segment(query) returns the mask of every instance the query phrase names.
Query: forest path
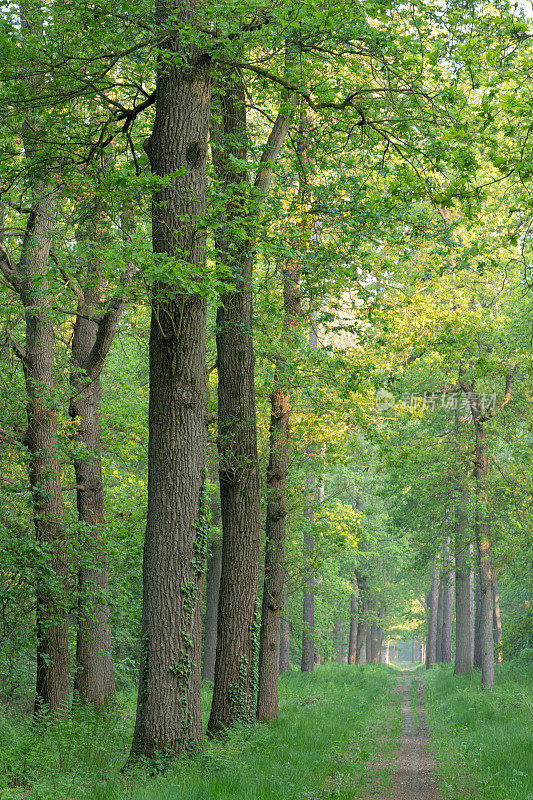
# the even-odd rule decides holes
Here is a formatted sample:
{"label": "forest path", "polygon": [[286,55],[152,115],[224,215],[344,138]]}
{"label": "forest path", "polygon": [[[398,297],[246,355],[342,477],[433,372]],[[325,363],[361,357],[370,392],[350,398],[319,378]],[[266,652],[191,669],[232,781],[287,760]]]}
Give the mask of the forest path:
{"label": "forest path", "polygon": [[423,685],[417,677],[416,712],[418,723],[416,728],[413,718],[410,695],[412,677],[403,672],[404,681],[400,681],[397,690],[403,695],[401,707],[403,718],[403,728],[400,746],[394,765],[393,788],[390,800],[440,800],[437,784],[435,777],[435,762],[429,750],[429,736],[424,713],[423,702]]}

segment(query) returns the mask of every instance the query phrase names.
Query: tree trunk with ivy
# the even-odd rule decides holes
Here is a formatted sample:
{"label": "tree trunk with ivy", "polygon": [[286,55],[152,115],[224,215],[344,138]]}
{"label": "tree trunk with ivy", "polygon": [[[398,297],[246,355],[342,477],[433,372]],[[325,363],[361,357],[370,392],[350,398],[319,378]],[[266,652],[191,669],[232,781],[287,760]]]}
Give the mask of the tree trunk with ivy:
{"label": "tree trunk with ivy", "polygon": [[[143,562],[143,592],[142,637],[137,715],[130,759],[187,752],[202,738],[199,681],[201,662],[201,595],[209,534],[206,509],[205,467],[207,454],[206,401],[206,300],[200,293],[183,293],[177,285],[155,282],[151,294],[152,314],[149,351],[150,377],[148,466],[148,510]],[[180,39],[179,26],[173,23],[171,33],[166,30],[169,15],[194,28],[199,8],[193,0],[187,3],[156,3],[156,22],[165,30],[164,47],[158,55],[156,112],[152,133],[145,146],[154,176],[170,176],[167,184],[154,190],[152,209],[153,252],[175,258],[191,280],[204,281],[205,259],[205,238],[199,227],[205,210],[207,141],[210,110],[210,58],[197,46]]]}
{"label": "tree trunk with ivy", "polygon": [[257,217],[272,176],[272,166],[287,135],[289,124],[288,110],[281,110],[274,123],[262,154],[253,185],[250,184],[246,163],[247,145],[246,90],[239,71],[230,67],[218,77],[218,121],[214,121],[211,138],[214,169],[218,180],[225,191],[225,199],[215,237],[218,257],[227,269],[231,288],[222,294],[217,315],[218,427],[219,469],[223,542],[222,569],[219,598],[215,678],[212,704],[208,727],[210,733],[215,734],[236,721],[255,719],[255,672],[259,641],[254,632],[259,571],[261,512],[255,400],[255,362],[252,325],[252,280]]}

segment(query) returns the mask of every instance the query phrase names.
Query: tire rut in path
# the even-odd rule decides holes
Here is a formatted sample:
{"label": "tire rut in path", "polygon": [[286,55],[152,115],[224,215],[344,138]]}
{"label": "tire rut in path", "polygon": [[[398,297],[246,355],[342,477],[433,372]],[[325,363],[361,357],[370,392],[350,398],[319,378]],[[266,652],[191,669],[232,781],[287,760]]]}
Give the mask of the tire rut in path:
{"label": "tire rut in path", "polygon": [[418,727],[414,728],[410,697],[411,678],[406,676],[408,680],[399,688],[403,695],[402,700],[403,729],[400,748],[397,754],[394,766],[394,780],[391,800],[441,800],[435,778],[435,763],[428,746],[429,737],[423,709],[422,685],[418,680],[417,704]]}

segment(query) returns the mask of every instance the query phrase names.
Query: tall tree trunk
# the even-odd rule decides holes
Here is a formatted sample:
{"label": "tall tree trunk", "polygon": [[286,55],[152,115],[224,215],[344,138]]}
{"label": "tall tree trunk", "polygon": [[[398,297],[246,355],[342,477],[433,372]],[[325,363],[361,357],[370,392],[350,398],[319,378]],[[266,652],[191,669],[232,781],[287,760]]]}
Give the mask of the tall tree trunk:
{"label": "tall tree trunk", "polygon": [[435,659],[436,663],[442,663],[442,640],[443,618],[443,611],[444,589],[442,578],[440,575],[439,580],[438,600],[437,609],[437,619],[436,642],[436,654]]}
{"label": "tall tree trunk", "polygon": [[475,528],[478,551],[480,603],[480,617],[479,626],[480,630],[481,652],[482,686],[486,688],[493,688],[495,681],[493,625],[493,595],[492,572],[489,527],[487,512],[487,488],[486,484],[488,472],[488,451],[486,435],[486,430],[481,422],[475,425],[476,437],[475,467],[476,487],[476,515]]}
{"label": "tall tree trunk", "polygon": [[283,606],[280,621],[280,643],[279,666],[279,673],[288,673],[290,670],[290,631],[288,615],[289,609],[287,596],[285,591]]}
{"label": "tall tree trunk", "polygon": [[471,590],[471,565],[469,551],[468,520],[466,512],[466,495],[465,491],[459,491],[455,507],[455,589],[456,611],[456,643],[454,673],[458,675],[471,672],[471,610],[470,606]]}
{"label": "tall tree trunk", "polygon": [[[284,563],[285,526],[287,513],[286,477],[289,464],[289,450],[290,384],[293,376],[289,373],[286,357],[279,357],[274,376],[274,388],[271,394],[270,447],[269,461],[267,469],[267,490],[265,566],[260,638],[257,719],[264,721],[278,717],[278,695],[277,680],[280,667],[280,623],[285,578]],[[301,310],[300,293],[300,267],[292,260],[286,263],[283,273],[283,300],[284,308],[283,337],[295,346],[294,335],[300,327]]]}
{"label": "tall tree trunk", "polygon": [[380,630],[378,626],[376,620],[372,624],[370,633],[371,651],[371,659],[372,663],[379,663],[379,640]]}
{"label": "tall tree trunk", "polygon": [[[53,218],[53,187],[37,180],[29,192],[30,211],[28,215],[18,263],[14,264],[6,251],[0,246],[0,271],[19,297],[24,311],[25,347],[12,340],[13,349],[22,362],[26,389],[28,429],[23,439],[29,454],[29,478],[36,540],[43,550],[35,577],[36,603],[37,661],[35,712],[45,708],[54,714],[65,709],[69,695],[69,666],[67,613],[68,605],[67,592],[68,570],[64,524],[64,510],[58,449],[58,425],[55,404],[54,369],[54,333],[48,273],[48,266]],[[20,3],[20,46],[24,53],[29,36],[31,50],[43,34],[43,28],[40,7],[24,1]],[[30,175],[34,157],[42,159],[41,120],[29,111],[21,125],[24,152]],[[46,77],[31,69],[27,81],[27,99],[38,96]]]}
{"label": "tall tree trunk", "polygon": [[67,588],[68,570],[64,524],[64,510],[58,449],[58,434],[57,413],[54,406],[54,333],[51,315],[47,275],[51,223],[51,197],[43,195],[32,203],[31,213],[21,255],[19,293],[23,303],[26,334],[23,362],[28,403],[27,408],[28,426],[26,440],[30,458],[29,473],[32,497],[36,538],[45,553],[42,568],[37,570],[36,596],[37,610],[37,666],[35,712],[45,707],[52,713],[64,710],[69,696],[69,667],[67,613]]}
{"label": "tall tree trunk", "polygon": [[215,172],[228,197],[215,238],[218,253],[230,276],[231,288],[221,296],[217,317],[217,346],[219,434],[218,438],[223,550],[218,616],[217,649],[213,699],[208,726],[209,733],[217,733],[235,721],[255,717],[254,663],[256,656],[253,632],[260,558],[260,496],[256,422],[254,368],[255,363],[252,332],[252,280],[257,212],[257,197],[267,193],[272,173],[272,166],[288,133],[290,116],[285,109],[278,114],[262,154],[252,193],[246,168],[247,132],[245,87],[238,71],[231,68],[219,81],[221,124],[212,127],[212,149]]}
{"label": "tall tree trunk", "polygon": [[475,589],[475,603],[474,626],[474,642],[473,665],[476,668],[481,669],[482,663],[481,621],[481,603],[479,581],[479,569],[477,565],[474,571]]}
{"label": "tall tree trunk", "polygon": [[436,650],[437,628],[438,606],[439,584],[437,564],[433,564],[431,586],[428,601],[428,630],[426,654],[426,668],[429,669],[436,663]]}
{"label": "tall tree trunk", "polygon": [[[104,300],[103,279],[99,260],[94,253],[85,268],[84,285],[78,291],[78,306],[71,347],[71,367],[70,380],[72,392],[69,413],[75,424],[73,439],[78,445],[77,452],[82,454],[74,462],[76,478],[78,518],[81,524],[82,563],[78,570],[78,619],[74,689],[81,702],[100,703],[115,694],[111,632],[108,601],[109,579],[105,538],[105,519],[104,490],[101,459],[100,420],[101,394],[100,376],[126,302],[125,295],[117,296],[106,304]],[[102,249],[105,237],[105,223],[100,202],[95,201],[88,204],[82,216],[90,221],[78,227],[77,239],[97,251]],[[127,236],[131,233],[132,221],[129,214],[124,214],[124,228]],[[123,283],[129,283],[132,275],[132,264],[123,273]]]}
{"label": "tall tree trunk", "polygon": [[479,635],[481,654],[482,684],[483,688],[493,688],[495,680],[493,623],[493,581],[491,559],[491,548],[488,512],[488,481],[489,459],[486,422],[510,401],[515,367],[507,373],[505,383],[505,393],[503,401],[494,410],[484,411],[479,395],[474,391],[474,385],[464,380],[460,384],[468,399],[475,432],[474,476],[476,481],[476,499],[475,530],[478,558],[479,580]]}
{"label": "tall tree trunk", "polygon": [[[148,509],[143,561],[143,597],[141,657],[137,715],[130,759],[153,756],[156,751],[168,754],[187,752],[202,736],[200,709],[199,672],[201,665],[201,610],[203,578],[208,545],[205,468],[207,457],[206,398],[206,300],[198,293],[183,294],[179,285],[158,282],[153,285],[151,301],[149,434],[148,453]],[[192,280],[203,281],[205,268],[205,239],[200,226],[205,209],[207,140],[210,111],[210,60],[198,46],[180,38],[178,21],[187,27],[196,25],[198,9],[196,0],[156,2],[156,22],[165,30],[164,47],[158,56],[156,112],[152,134],[145,144],[153,174],[168,177],[168,183],[154,191],[152,209],[152,236],[154,253],[187,262]],[[169,15],[174,23],[167,31]]]}
{"label": "tall tree trunk", "polygon": [[206,577],[206,601],[204,647],[202,666],[202,676],[204,680],[214,681],[217,634],[217,617],[222,559],[222,540],[214,540],[211,545],[211,551],[208,561]]}
{"label": "tall tree trunk", "polygon": [[493,619],[494,639],[497,661],[501,663],[503,659],[502,642],[502,631],[500,610],[499,597],[499,587],[498,582],[495,576],[493,576],[493,589],[494,593],[493,604]]}
{"label": "tall tree trunk", "polygon": [[453,612],[454,584],[453,556],[450,551],[450,537],[447,537],[444,547],[443,560],[444,569],[443,580],[443,617],[441,647],[441,659],[443,663],[451,663],[452,659],[452,634]]}
{"label": "tall tree trunk", "polygon": [[354,568],[352,592],[350,602],[350,623],[348,649],[348,663],[352,664],[356,664],[357,650],[358,614],[358,592],[357,577]]}
{"label": "tall tree trunk", "polygon": [[368,624],[369,606],[366,576],[356,570],[356,576],[359,589],[359,607],[357,637],[357,663],[362,664],[367,664],[367,659],[366,642],[367,638]]}
{"label": "tall tree trunk", "polygon": [[260,637],[258,695],[257,717],[260,721],[272,720],[278,716],[278,697],[277,682],[279,671],[279,648],[280,618],[283,601],[284,573],[285,520],[287,514],[285,480],[289,459],[288,447],[289,427],[289,396],[287,391],[278,384],[271,395],[270,456],[267,471],[268,496],[266,518],[265,568]]}
{"label": "tall tree trunk", "polygon": [[246,212],[250,187],[245,165],[247,153],[246,139],[247,131],[245,89],[243,81],[234,70],[219,80],[221,123],[212,127],[212,153],[217,178],[231,196],[215,235],[216,248],[220,259],[231,275],[232,289],[223,293],[217,315],[218,425],[219,470],[223,537],[222,568],[219,597],[216,666],[213,699],[208,727],[210,733],[217,733],[235,721],[255,717],[253,690],[253,663],[255,656],[252,639],[252,629],[257,595],[260,551],[260,495],[257,445],[254,373],[255,365],[252,332],[252,299],[253,241],[248,236],[244,242],[236,240],[233,229],[237,224],[246,227],[249,223],[243,216]]}
{"label": "tall tree trunk", "polygon": [[475,568],[474,545],[472,542],[469,549],[470,557],[470,627],[471,649],[471,661],[473,666],[476,666],[474,662],[475,640],[475,587],[476,583],[475,574]]}

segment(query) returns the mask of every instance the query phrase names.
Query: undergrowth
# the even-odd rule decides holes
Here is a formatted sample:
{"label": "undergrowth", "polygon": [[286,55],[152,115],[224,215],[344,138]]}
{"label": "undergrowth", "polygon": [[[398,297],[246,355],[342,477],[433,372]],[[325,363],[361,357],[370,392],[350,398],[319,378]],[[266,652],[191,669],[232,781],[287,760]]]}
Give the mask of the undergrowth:
{"label": "undergrowth", "polygon": [[468,676],[454,676],[452,666],[438,666],[424,674],[425,692],[425,708],[439,769],[443,798],[449,800],[533,800],[533,663],[527,653],[522,659],[498,665],[496,673],[496,688],[490,692],[481,690],[479,670]]}
{"label": "undergrowth", "polygon": [[[134,722],[134,696],[124,697],[116,708],[100,714],[76,708],[68,718],[40,727],[12,712],[0,715],[0,800],[178,800],[323,800],[353,800],[367,786],[381,780],[371,763],[386,744],[391,748],[400,733],[400,713],[397,703],[391,707],[394,672],[385,667],[372,665],[365,667],[332,664],[322,666],[312,674],[292,673],[280,679],[280,717],[272,723],[249,728],[234,728],[226,739],[207,742],[194,758],[178,759],[164,775],[149,778],[148,770],[140,768],[126,778],[120,772],[128,752]],[[211,693],[207,686],[203,694],[203,709],[207,714]]]}

